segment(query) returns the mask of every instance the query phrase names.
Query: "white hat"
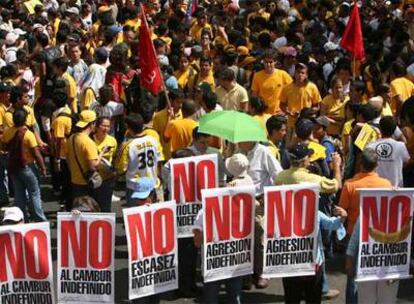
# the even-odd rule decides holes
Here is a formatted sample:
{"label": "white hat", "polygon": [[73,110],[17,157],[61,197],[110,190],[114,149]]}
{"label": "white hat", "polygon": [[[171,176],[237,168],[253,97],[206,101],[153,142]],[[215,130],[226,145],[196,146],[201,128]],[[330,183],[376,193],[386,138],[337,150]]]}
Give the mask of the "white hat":
{"label": "white hat", "polygon": [[15,44],[17,40],[19,37],[18,35],[12,32],[9,32],[6,36],[5,41],[6,45],[11,45]]}
{"label": "white hat", "polygon": [[339,48],[338,45],[330,41],[324,44],[324,48],[325,52],[332,51],[334,51],[338,49]]}
{"label": "white hat", "polygon": [[8,207],[10,208],[5,208],[5,214],[4,212],[3,222],[10,221],[16,222],[17,223],[24,220],[24,215],[20,208],[16,207]]}
{"label": "white hat", "polygon": [[15,29],[11,32],[15,33],[15,34],[20,36],[21,35],[25,35],[26,33],[26,31],[21,30],[23,29],[17,28]]}
{"label": "white hat", "polygon": [[32,28],[33,31],[39,28],[41,28],[43,31],[44,28],[42,24],[36,23],[38,24],[34,24]]}
{"label": "white hat", "polygon": [[66,10],[65,12],[67,13],[71,13],[74,14],[79,15],[79,9],[75,7],[71,7],[67,9]]}
{"label": "white hat", "polygon": [[240,153],[236,153],[231,157],[227,159],[226,158],[225,165],[227,170],[232,176],[238,178],[236,177],[245,176],[247,173],[248,168],[249,166],[249,161],[246,156]]}

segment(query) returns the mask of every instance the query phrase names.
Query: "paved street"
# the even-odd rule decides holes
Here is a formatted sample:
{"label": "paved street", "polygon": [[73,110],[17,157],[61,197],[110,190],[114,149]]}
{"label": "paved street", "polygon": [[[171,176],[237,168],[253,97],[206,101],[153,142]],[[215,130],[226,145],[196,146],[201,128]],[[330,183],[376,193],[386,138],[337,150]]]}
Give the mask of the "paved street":
{"label": "paved street", "polygon": [[[116,240],[116,249],[115,254],[116,260],[115,289],[116,303],[128,303],[128,289],[127,278],[128,274],[127,265],[128,254],[126,241],[121,210],[125,201],[121,201],[113,204],[113,210],[117,215]],[[264,290],[259,290],[253,289],[244,293],[242,299],[244,303],[283,303],[283,288],[281,279],[276,279],[271,281],[271,286]],[[339,297],[333,301],[327,301],[324,303],[345,303],[345,297],[346,275],[341,271],[344,267],[344,258],[340,255],[328,261],[327,266],[329,283],[331,288],[339,289],[341,293]],[[49,186],[43,186],[42,189],[45,211],[49,219],[56,222],[56,212],[59,208],[58,203],[54,199]],[[399,299],[398,303],[414,303],[414,280],[405,280],[400,283]],[[200,298],[188,299],[176,298],[174,292],[162,296],[162,303],[172,303],[176,304],[187,303],[200,303]],[[52,228],[52,250],[54,267],[56,267],[56,229]],[[122,196],[123,192],[115,192]],[[201,283],[199,283],[199,291],[201,291]],[[222,303],[225,303],[224,298]]]}

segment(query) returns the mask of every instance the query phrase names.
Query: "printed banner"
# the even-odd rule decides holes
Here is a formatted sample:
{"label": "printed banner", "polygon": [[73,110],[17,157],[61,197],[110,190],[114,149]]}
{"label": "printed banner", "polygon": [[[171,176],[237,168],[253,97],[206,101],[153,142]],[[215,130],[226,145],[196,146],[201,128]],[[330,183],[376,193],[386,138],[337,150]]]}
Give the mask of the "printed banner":
{"label": "printed banner", "polygon": [[176,210],[176,203],[173,201],[169,201],[146,206],[142,206],[123,209],[123,213],[127,238],[129,257],[129,299],[134,299],[164,292],[178,288],[178,268],[177,245]]}
{"label": "printed banner", "polygon": [[57,220],[57,237],[58,241],[57,250],[58,259],[57,266],[57,294],[59,303],[114,303],[114,263],[115,241],[115,231],[116,221],[115,214],[109,213],[83,213],[80,215],[73,215],[70,213],[58,213]]}
{"label": "printed banner", "polygon": [[405,188],[396,190],[382,189],[360,189],[360,217],[359,250],[357,268],[357,281],[363,281],[398,279],[409,278],[409,272],[411,248],[411,240],[413,205],[414,189]]}
{"label": "printed banner", "polygon": [[255,189],[252,185],[251,187],[236,187],[209,189],[202,190],[203,204],[203,249],[202,262],[204,282],[209,282],[251,274],[253,272],[254,254],[254,225],[255,203]]}
{"label": "printed banner", "polygon": [[53,274],[50,241],[50,234],[49,223],[43,222],[44,223],[25,224],[4,226],[0,227],[0,303],[4,304],[9,303],[35,303],[50,304],[54,302]]}
{"label": "printed banner", "polygon": [[178,238],[193,237],[193,227],[194,221],[198,213],[202,206],[201,203],[202,199],[201,194],[202,189],[218,188],[218,158],[216,154],[209,154],[200,156],[175,159],[170,160],[171,168],[171,199],[177,201],[177,212]]}
{"label": "printed banner", "polygon": [[306,183],[302,184],[270,187],[265,187],[264,208],[265,208],[264,234],[263,277],[270,278],[315,275],[315,262],[317,251],[317,238],[318,232],[317,217],[319,197],[319,185]]}

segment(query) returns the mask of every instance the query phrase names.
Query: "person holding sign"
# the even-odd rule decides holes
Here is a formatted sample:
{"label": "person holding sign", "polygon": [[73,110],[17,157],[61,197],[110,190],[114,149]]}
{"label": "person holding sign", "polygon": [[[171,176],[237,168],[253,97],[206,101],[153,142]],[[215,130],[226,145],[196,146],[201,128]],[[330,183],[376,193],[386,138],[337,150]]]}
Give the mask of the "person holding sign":
{"label": "person holding sign", "polygon": [[[291,158],[292,167],[279,173],[275,181],[275,185],[299,184],[305,182],[315,183],[319,185],[321,193],[334,193],[338,190],[341,183],[341,157],[335,152],[332,156],[334,179],[331,179],[311,173],[307,169],[310,163],[310,157],[314,152],[302,143],[298,143],[289,150]],[[302,277],[284,278],[283,280],[285,291],[285,299],[287,302],[294,301],[300,301],[301,295],[297,290],[298,286],[302,286],[305,296],[306,301],[315,302],[320,302],[322,294],[322,287],[325,292],[323,297],[332,299],[339,295],[339,290],[330,290],[324,275],[324,256],[322,240],[320,230],[318,236],[318,248],[316,260],[316,272],[315,276],[309,277]],[[335,207],[334,212],[335,217],[329,217],[321,212],[318,212],[318,220],[320,229],[331,230],[338,230],[338,238],[343,237],[345,232],[342,233],[343,228],[342,223],[347,218],[347,213],[343,208]]]}

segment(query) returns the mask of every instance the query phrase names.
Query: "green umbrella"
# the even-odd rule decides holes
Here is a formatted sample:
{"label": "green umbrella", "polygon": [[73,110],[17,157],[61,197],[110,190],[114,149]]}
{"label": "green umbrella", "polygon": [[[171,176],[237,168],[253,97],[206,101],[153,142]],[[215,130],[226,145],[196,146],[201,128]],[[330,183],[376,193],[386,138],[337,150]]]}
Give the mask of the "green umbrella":
{"label": "green umbrella", "polygon": [[266,133],[258,121],[251,116],[241,112],[233,111],[216,111],[202,116],[199,122],[199,132],[221,137],[233,143],[252,141],[267,141]]}

